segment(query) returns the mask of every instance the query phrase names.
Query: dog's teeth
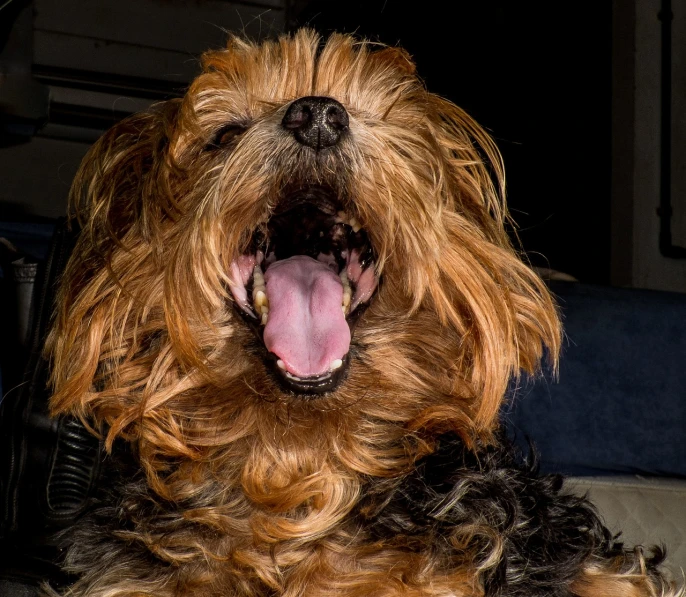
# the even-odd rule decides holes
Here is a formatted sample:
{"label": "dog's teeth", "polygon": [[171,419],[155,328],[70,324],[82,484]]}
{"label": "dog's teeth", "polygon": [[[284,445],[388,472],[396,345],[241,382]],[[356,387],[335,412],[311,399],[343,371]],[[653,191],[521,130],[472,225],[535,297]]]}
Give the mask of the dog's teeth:
{"label": "dog's teeth", "polygon": [[277,365],[280,369],[285,370],[286,370],[286,366],[284,362],[280,359],[278,360],[277,361]]}
{"label": "dog's teeth", "polygon": [[254,304],[257,310],[260,310],[264,306],[268,307],[269,305],[268,300],[266,294],[264,290],[260,288],[255,291],[254,289]]}
{"label": "dog's teeth", "polygon": [[266,325],[268,320],[268,313],[264,312],[263,312],[261,316],[261,323],[262,325]]}
{"label": "dog's teeth", "polygon": [[348,277],[345,269],[343,269],[339,275],[343,286],[342,307],[344,313],[347,313],[347,311],[351,302],[352,295],[352,291]]}
{"label": "dog's teeth", "polygon": [[253,272],[253,287],[264,287],[265,285],[263,273],[259,265],[255,265]]}
{"label": "dog's teeth", "polygon": [[330,365],[330,370],[332,371],[336,370],[342,366],[344,362],[340,359],[335,359],[337,360],[332,361]]}
{"label": "dog's teeth", "polygon": [[[252,292],[253,304],[256,311],[259,315],[260,312],[265,313],[265,308],[268,309],[269,302],[266,293],[266,287],[263,273],[259,265],[255,265],[253,272],[253,287]],[[263,323],[265,323],[264,314],[263,316]]]}
{"label": "dog's teeth", "polygon": [[260,308],[261,313],[266,315],[267,313],[268,315],[269,310],[268,306],[264,305],[263,304]]}
{"label": "dog's teeth", "polygon": [[362,228],[358,221],[353,217],[348,216],[348,214],[344,211],[338,211],[337,214],[338,218],[345,224],[349,225],[355,233],[359,232]]}
{"label": "dog's teeth", "polygon": [[253,287],[252,292],[253,303],[256,304],[258,299],[257,298],[260,293],[265,295],[265,299],[266,297],[266,287],[264,284],[260,285],[256,283]]}

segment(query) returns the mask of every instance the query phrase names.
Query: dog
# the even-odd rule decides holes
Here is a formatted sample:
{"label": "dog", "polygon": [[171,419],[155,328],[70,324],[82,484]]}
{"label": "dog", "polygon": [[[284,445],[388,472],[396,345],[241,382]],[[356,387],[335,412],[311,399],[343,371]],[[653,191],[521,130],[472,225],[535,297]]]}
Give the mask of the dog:
{"label": "dog", "polygon": [[499,432],[498,413],[510,382],[521,375],[535,374],[547,356],[554,368],[562,336],[556,307],[546,286],[519,257],[509,238],[502,162],[494,142],[463,110],[426,90],[407,52],[333,33],[326,41],[307,29],[259,44],[232,37],[226,49],[204,54],[201,73],[182,99],[172,100],[120,122],[92,147],[74,181],[70,205],[82,231],[61,282],[54,321],[45,349],[51,363],[52,413],[78,416],[104,438],[108,453],[102,491],[92,512],[73,531],[64,566],[77,580],[64,594],[74,597],[282,597],[672,596],[678,592],[659,572],[661,553],[626,549],[606,530],[588,501],[563,493],[559,477],[538,477],[534,465],[520,462]]}

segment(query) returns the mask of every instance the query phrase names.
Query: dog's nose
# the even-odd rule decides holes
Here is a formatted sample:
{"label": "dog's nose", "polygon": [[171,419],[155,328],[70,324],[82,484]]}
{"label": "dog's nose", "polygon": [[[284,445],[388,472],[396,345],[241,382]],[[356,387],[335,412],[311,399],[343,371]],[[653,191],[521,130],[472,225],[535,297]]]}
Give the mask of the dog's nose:
{"label": "dog's nose", "polygon": [[282,121],[282,126],[291,131],[299,142],[316,150],[327,148],[337,144],[349,123],[349,117],[343,105],[332,98],[315,96],[307,96],[294,101],[289,107]]}

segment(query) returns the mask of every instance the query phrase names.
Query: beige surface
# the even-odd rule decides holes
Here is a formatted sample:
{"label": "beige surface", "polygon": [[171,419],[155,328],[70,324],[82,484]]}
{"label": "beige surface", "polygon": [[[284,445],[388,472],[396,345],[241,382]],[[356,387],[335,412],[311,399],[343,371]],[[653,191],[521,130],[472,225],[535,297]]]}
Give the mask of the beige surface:
{"label": "beige surface", "polygon": [[635,476],[623,476],[621,477],[603,477],[571,478],[566,481],[567,489],[582,496],[586,492],[589,498],[597,507],[607,527],[614,532],[622,532],[622,538],[626,545],[642,545],[647,547],[656,544],[664,544],[667,548],[667,558],[665,566],[676,579],[682,579],[686,568],[686,480],[650,478]]}

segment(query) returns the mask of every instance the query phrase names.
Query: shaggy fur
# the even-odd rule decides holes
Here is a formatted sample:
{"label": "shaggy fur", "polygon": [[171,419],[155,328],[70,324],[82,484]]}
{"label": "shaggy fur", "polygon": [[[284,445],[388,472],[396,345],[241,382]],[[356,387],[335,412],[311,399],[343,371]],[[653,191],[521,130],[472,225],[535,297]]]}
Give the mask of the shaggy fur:
{"label": "shaggy fur", "polygon": [[[118,124],[91,149],[74,183],[72,202],[83,232],[62,280],[56,319],[46,347],[52,363],[53,412],[77,414],[105,436],[108,449],[127,444],[134,467],[126,472],[116,466],[94,515],[84,521],[64,565],[80,578],[67,594],[82,597],[416,596],[672,596],[651,560],[614,544],[586,501],[559,494],[559,482],[518,466],[497,436],[497,414],[509,382],[523,371],[534,373],[545,351],[555,359],[561,337],[555,307],[543,283],[520,260],[508,241],[502,165],[493,141],[458,107],[426,91],[405,52],[334,35],[324,43],[307,29],[258,46],[235,38],[226,49],[203,56],[203,71],[182,100],[168,102]],[[308,218],[326,203],[345,212],[330,229],[344,229],[350,245],[366,252],[362,264],[379,284],[373,296],[349,312],[352,341],[337,381],[325,394],[300,393],[279,373],[265,348],[258,317],[236,299],[237,263],[265,243],[281,217],[290,226],[314,224]],[[308,147],[286,125],[300,126],[287,112],[295,100],[310,96],[335,98],[347,113],[340,140],[327,147]]]}

